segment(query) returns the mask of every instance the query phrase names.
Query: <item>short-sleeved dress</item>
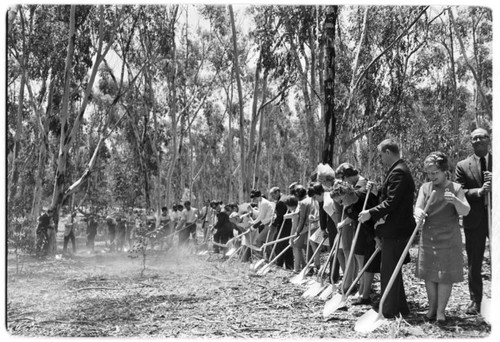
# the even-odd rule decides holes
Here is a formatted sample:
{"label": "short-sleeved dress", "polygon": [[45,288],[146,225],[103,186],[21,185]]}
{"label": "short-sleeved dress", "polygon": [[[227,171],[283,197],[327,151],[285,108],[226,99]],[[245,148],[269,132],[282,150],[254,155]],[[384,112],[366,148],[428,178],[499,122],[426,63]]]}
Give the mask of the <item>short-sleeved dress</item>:
{"label": "short-sleeved dress", "polygon": [[454,283],[463,281],[463,247],[459,224],[459,216],[453,204],[446,202],[444,196],[445,188],[452,192],[457,196],[461,189],[461,185],[453,182],[449,182],[443,187],[436,187],[430,182],[422,184],[422,190],[426,202],[429,197],[432,190],[436,190],[436,195],[428,210],[428,214],[421,232],[416,272],[416,276],[427,281],[442,283]]}

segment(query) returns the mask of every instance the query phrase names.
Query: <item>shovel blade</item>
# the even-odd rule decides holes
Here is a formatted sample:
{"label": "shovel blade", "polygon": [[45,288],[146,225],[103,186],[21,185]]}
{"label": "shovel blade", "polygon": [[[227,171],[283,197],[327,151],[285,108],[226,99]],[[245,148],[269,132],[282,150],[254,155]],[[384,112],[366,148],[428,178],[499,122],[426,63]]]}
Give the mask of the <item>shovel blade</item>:
{"label": "shovel blade", "polygon": [[306,280],[306,270],[304,269],[298,274],[294,276],[290,279],[290,282],[294,284],[301,284],[305,282]]}
{"label": "shovel blade", "polygon": [[250,266],[251,270],[256,271],[262,266],[265,264],[265,260],[263,259],[261,259],[254,264]]}
{"label": "shovel blade", "polygon": [[364,314],[359,318],[355,324],[355,331],[365,333],[371,332],[375,330],[387,322],[387,320],[381,315],[375,311],[376,310],[371,309]]}
{"label": "shovel blade", "polygon": [[345,306],[346,304],[346,298],[343,296],[339,294],[335,294],[331,299],[326,302],[324,307],[323,314],[323,318],[327,318],[332,314],[338,309]]}
{"label": "shovel blade", "polygon": [[270,264],[266,265],[257,271],[257,274],[260,275],[265,275],[269,272],[270,268]]}
{"label": "shovel blade", "polygon": [[491,300],[488,298],[483,298],[480,308],[480,314],[486,322],[491,323]]}
{"label": "shovel blade", "polygon": [[312,298],[318,295],[326,286],[327,285],[323,285],[321,282],[317,282],[313,284],[303,293],[302,297],[305,298]]}
{"label": "shovel blade", "polygon": [[325,301],[329,298],[332,293],[338,290],[336,285],[328,284],[324,290],[321,293],[318,298]]}
{"label": "shovel blade", "polygon": [[234,247],[232,248],[227,252],[226,253],[225,255],[229,257],[230,257],[236,252],[237,248]]}

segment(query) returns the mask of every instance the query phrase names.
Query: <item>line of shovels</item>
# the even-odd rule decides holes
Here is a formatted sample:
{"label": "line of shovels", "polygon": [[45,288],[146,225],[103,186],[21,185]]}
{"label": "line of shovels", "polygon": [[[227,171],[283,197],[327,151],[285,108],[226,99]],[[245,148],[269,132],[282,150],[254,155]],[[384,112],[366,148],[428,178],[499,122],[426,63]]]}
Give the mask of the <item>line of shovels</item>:
{"label": "line of shovels", "polygon": [[[323,316],[326,320],[339,309],[346,307],[349,302],[349,296],[354,289],[363,274],[381,250],[380,246],[376,246],[375,250],[359,272],[347,290],[341,285],[341,293],[334,293],[339,290],[331,278],[331,283],[325,282],[324,275],[329,264],[333,262],[331,269],[335,268],[342,233],[342,229],[337,236],[325,262],[321,267],[316,277],[308,282],[306,277],[309,272],[315,257],[328,237],[324,237],[307,263],[300,272],[290,278],[290,282],[297,285],[306,284],[307,288],[303,294],[302,298],[312,298],[318,296],[318,298],[326,301],[323,310]],[[358,318],[355,324],[355,331],[363,333],[371,332],[389,321],[383,317],[382,310],[385,301],[403,264],[415,237],[422,225],[424,220],[420,220],[413,231],[381,297],[378,312],[371,309]],[[267,274],[272,266],[294,243],[291,242],[277,255],[268,262],[266,256],[266,247],[274,245],[270,256],[273,256],[277,243],[290,240],[291,236],[264,243],[259,247],[250,245],[246,247],[263,253],[264,257],[251,265],[250,269],[261,275]],[[353,262],[354,249],[360,230],[361,222],[358,223],[344,273],[347,274]],[[225,244],[211,242],[215,245],[222,247],[230,247],[235,240],[247,234],[249,230],[234,237]],[[426,204],[424,211],[426,214],[435,196],[435,191],[433,191]],[[243,246],[229,250],[225,255],[231,256],[236,255]],[[365,210],[371,187],[371,183],[367,184],[367,194],[362,209]],[[284,220],[277,236],[279,237],[284,224]],[[292,237],[294,242],[301,236]],[[301,234],[308,233],[309,229]]]}

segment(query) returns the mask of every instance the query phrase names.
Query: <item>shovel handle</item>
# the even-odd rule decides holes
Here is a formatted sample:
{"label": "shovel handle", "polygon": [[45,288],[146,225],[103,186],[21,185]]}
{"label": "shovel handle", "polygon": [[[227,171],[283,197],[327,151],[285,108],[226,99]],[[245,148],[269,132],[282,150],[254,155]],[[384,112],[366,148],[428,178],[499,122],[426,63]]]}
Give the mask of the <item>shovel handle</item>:
{"label": "shovel handle", "polygon": [[261,247],[261,248],[266,247],[271,245],[275,245],[279,243],[280,242],[282,242],[290,239],[290,238],[288,235],[287,237],[281,238],[277,240],[271,241],[267,243],[264,243]]}
{"label": "shovel handle", "polygon": [[271,267],[269,266],[276,262],[278,258],[282,256],[291,246],[292,248],[292,245],[290,244],[286,247],[273,259],[265,266],[264,266],[263,270],[266,267]]}
{"label": "shovel handle", "polygon": [[[284,218],[281,225],[281,226],[276,237],[276,239],[279,239],[285,222]],[[277,242],[276,241],[271,252],[270,257],[272,258],[274,254],[276,246],[277,246]]]}
{"label": "shovel handle", "polygon": [[226,245],[227,247],[230,243],[238,238],[239,238],[249,233],[251,231],[249,230],[246,231],[232,238],[227,241]]}
{"label": "shovel handle", "polygon": [[381,248],[379,247],[377,247],[360,271],[355,279],[345,294],[346,297],[349,296],[349,295],[354,288],[356,283],[360,280],[361,277],[368,267],[372,262],[376,256],[381,250]]}
{"label": "shovel handle", "polygon": [[327,259],[324,264],[321,268],[318,275],[321,279],[322,278],[331,259],[336,250],[335,247],[335,246],[338,242],[338,235],[339,235],[338,233],[334,241],[334,245],[331,249],[328,255]]}
{"label": "shovel handle", "polygon": [[[424,220],[423,219],[418,222],[414,230],[408,241],[406,246],[396,266],[386,287],[383,294],[379,304],[379,311],[378,313],[379,317],[382,315],[383,305],[402,266],[405,258],[408,252],[415,237],[417,232],[423,224]],[[425,207],[424,212],[427,213],[432,202],[436,194],[436,190],[433,190],[427,202]]]}
{"label": "shovel handle", "polygon": [[[358,223],[354,237],[351,244],[351,248],[350,251],[346,265],[345,274],[348,274],[352,261],[354,255],[354,251],[359,234],[362,222],[358,220]],[[371,192],[372,183],[368,182],[366,187],[367,191],[363,205],[362,211],[365,211],[369,196]],[[344,286],[342,286],[342,292],[344,295]]]}
{"label": "shovel handle", "polygon": [[303,272],[307,270],[310,266],[314,260],[314,258],[320,250],[324,242],[325,240],[326,242],[327,237],[324,237],[321,242],[315,250],[313,254],[308,262],[301,272]]}

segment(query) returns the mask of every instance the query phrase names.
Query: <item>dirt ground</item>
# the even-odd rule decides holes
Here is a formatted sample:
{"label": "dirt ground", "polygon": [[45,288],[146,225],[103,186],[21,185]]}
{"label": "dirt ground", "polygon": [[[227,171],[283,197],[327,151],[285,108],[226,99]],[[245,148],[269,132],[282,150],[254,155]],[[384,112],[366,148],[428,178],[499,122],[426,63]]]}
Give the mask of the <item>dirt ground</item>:
{"label": "dirt ground", "polygon": [[[469,316],[464,313],[468,298],[467,281],[454,285],[447,311],[449,321],[444,327],[423,320],[427,309],[427,299],[423,282],[414,277],[414,262],[403,267],[406,289],[412,313],[407,317],[390,320],[388,324],[368,334],[354,332],[355,321],[371,307],[348,305],[348,311],[337,310],[327,321],[322,316],[324,301],[317,298],[303,298],[302,294],[309,286],[290,284],[291,273],[283,269],[274,269],[265,276],[259,276],[250,270],[250,264],[232,260],[222,260],[218,253],[201,256],[190,250],[172,249],[168,251],[147,250],[146,269],[142,272],[141,259],[130,259],[125,252],[105,252],[102,243],[97,245],[97,253],[90,255],[80,240],[76,255],[66,256],[59,255],[45,260],[24,256],[18,264],[13,254],[7,254],[6,320],[7,333],[13,336],[36,337],[84,337],[227,338],[282,338],[286,339],[313,338],[466,338],[489,337],[492,327],[479,316]],[[486,295],[490,296],[489,257],[487,255],[483,275]],[[373,300],[379,297],[379,283],[377,277],[373,286]],[[410,251],[414,261],[417,250],[414,246]]]}

